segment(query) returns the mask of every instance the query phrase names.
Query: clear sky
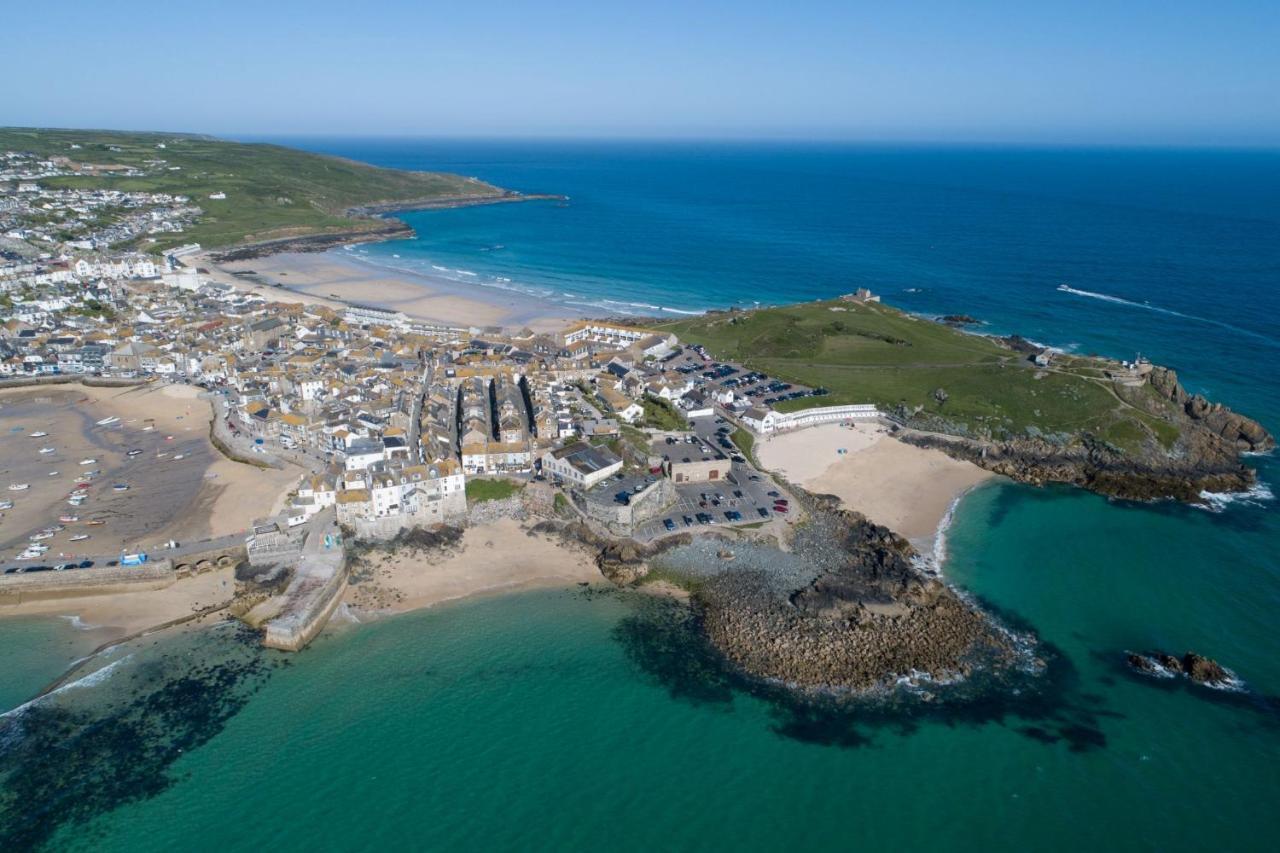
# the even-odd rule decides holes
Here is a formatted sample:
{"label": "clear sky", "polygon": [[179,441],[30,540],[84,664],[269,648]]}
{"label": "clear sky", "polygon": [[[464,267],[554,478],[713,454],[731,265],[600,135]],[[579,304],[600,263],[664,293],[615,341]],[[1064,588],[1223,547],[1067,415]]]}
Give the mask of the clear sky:
{"label": "clear sky", "polygon": [[683,137],[761,137],[1058,143],[1280,145],[1280,0],[1133,0],[913,2],[581,0],[363,0],[156,2],[152,0],[12,0],[0,17],[0,124],[171,130],[234,134]]}

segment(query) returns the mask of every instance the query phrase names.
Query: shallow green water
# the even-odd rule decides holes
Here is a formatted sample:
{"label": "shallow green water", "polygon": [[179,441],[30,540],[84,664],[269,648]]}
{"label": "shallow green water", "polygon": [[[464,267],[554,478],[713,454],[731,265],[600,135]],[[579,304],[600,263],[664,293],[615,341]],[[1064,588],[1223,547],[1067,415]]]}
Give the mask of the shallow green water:
{"label": "shallow green water", "polygon": [[[1029,624],[1071,664],[1054,698],[1097,733],[1081,739],[1055,738],[1050,727],[1010,715],[1000,722],[929,719],[910,727],[867,724],[870,745],[854,749],[808,743],[776,733],[776,708],[739,692],[726,701],[673,699],[664,683],[638,666],[618,627],[638,612],[635,600],[548,590],[481,600],[329,632],[290,665],[272,670],[244,706],[212,725],[216,735],[155,772],[175,781],[161,792],[62,827],[50,847],[83,850],[469,848],[847,849],[868,844],[955,849],[1270,849],[1280,822],[1271,806],[1280,790],[1278,719],[1261,701],[1138,679],[1118,665],[1123,648],[1193,648],[1221,658],[1262,694],[1280,692],[1269,619],[1276,597],[1275,568],[1250,551],[1251,540],[1273,534],[1266,510],[1237,509],[1222,515],[1174,508],[1119,508],[1084,493],[996,485],[966,498],[949,537],[951,579]],[[95,690],[116,698],[126,693],[128,671],[145,671],[160,654],[176,671],[217,644],[174,640],[142,647],[101,685],[75,693],[84,708]],[[1208,532],[1225,523],[1236,528],[1237,553],[1201,554]]]}

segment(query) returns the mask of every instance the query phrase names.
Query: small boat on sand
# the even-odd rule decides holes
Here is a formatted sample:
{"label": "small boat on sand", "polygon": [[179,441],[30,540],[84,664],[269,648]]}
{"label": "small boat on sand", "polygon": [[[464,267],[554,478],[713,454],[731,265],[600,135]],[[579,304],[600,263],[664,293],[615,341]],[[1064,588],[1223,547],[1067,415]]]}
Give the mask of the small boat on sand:
{"label": "small boat on sand", "polygon": [[55,452],[55,448],[51,447],[44,447],[39,450],[39,454],[50,454]]}
{"label": "small boat on sand", "polygon": [[71,537],[69,541],[73,542],[82,541],[86,540],[90,538],[90,534],[78,534]]}
{"label": "small boat on sand", "polygon": [[30,434],[30,437],[35,438],[40,438],[48,436],[48,433],[43,431],[38,431]]}
{"label": "small boat on sand", "polygon": [[86,465],[96,464],[97,459],[91,458],[87,458],[80,461],[79,464],[83,466]]}
{"label": "small boat on sand", "polygon": [[21,491],[29,489],[29,484],[25,483],[16,483],[14,484],[10,484],[8,487],[10,491]]}
{"label": "small boat on sand", "polygon": [[120,421],[119,417],[112,416],[105,418],[96,421],[96,425],[101,426],[105,426],[110,425],[116,423]]}
{"label": "small boat on sand", "polygon": [[129,488],[128,484],[119,483],[112,486],[114,491],[121,492],[127,491]]}

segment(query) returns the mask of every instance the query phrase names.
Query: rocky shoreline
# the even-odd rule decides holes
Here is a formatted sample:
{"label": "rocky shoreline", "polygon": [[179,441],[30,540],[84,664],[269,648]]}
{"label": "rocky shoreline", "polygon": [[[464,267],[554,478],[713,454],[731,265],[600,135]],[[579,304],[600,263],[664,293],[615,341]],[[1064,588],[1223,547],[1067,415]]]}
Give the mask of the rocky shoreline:
{"label": "rocky shoreline", "polygon": [[796,490],[810,517],[785,544],[753,537],[679,535],[649,546],[607,539],[579,523],[543,521],[533,529],[594,550],[601,573],[619,587],[634,587],[660,579],[686,589],[692,624],[733,674],[764,684],[780,684],[803,693],[843,696],[877,692],[901,681],[945,683],[967,677],[979,668],[1004,669],[1027,662],[1014,637],[980,608],[916,567],[916,552],[904,538],[854,512],[842,510],[834,497],[806,495]]}
{"label": "rocky shoreline", "polygon": [[1022,483],[1041,485],[1049,483],[1071,484],[1111,497],[1134,500],[1173,499],[1190,503],[1204,502],[1203,493],[1229,493],[1249,490],[1256,482],[1256,473],[1240,462],[1240,453],[1271,451],[1276,441],[1260,424],[1227,408],[1186,392],[1171,369],[1155,367],[1149,380],[1154,396],[1143,389],[1116,385],[1118,395],[1129,404],[1170,421],[1180,430],[1176,442],[1168,449],[1151,437],[1138,452],[1126,452],[1086,432],[1065,441],[1029,436],[999,441],[913,430],[909,417],[895,437],[914,446],[936,449]]}
{"label": "rocky shoreline", "polygon": [[344,245],[412,238],[416,233],[413,228],[391,214],[420,210],[437,210],[542,200],[565,201],[568,197],[551,194],[525,194],[514,191],[486,195],[434,197],[374,203],[345,209],[342,214],[365,227],[283,237],[250,243],[212,252],[209,257],[216,263],[252,260],[278,254],[297,252],[321,252]]}

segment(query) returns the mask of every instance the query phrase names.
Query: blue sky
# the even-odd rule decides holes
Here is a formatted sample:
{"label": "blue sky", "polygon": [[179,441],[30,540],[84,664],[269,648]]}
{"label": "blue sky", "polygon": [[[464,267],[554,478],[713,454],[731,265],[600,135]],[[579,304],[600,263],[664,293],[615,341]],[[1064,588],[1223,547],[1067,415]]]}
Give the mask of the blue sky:
{"label": "blue sky", "polygon": [[514,0],[292,2],[224,0],[199,4],[120,0],[37,2],[15,0],[2,16],[0,124],[206,131],[214,133],[489,136],[743,137],[1075,144],[1280,145],[1280,1],[952,2],[649,2]]}

